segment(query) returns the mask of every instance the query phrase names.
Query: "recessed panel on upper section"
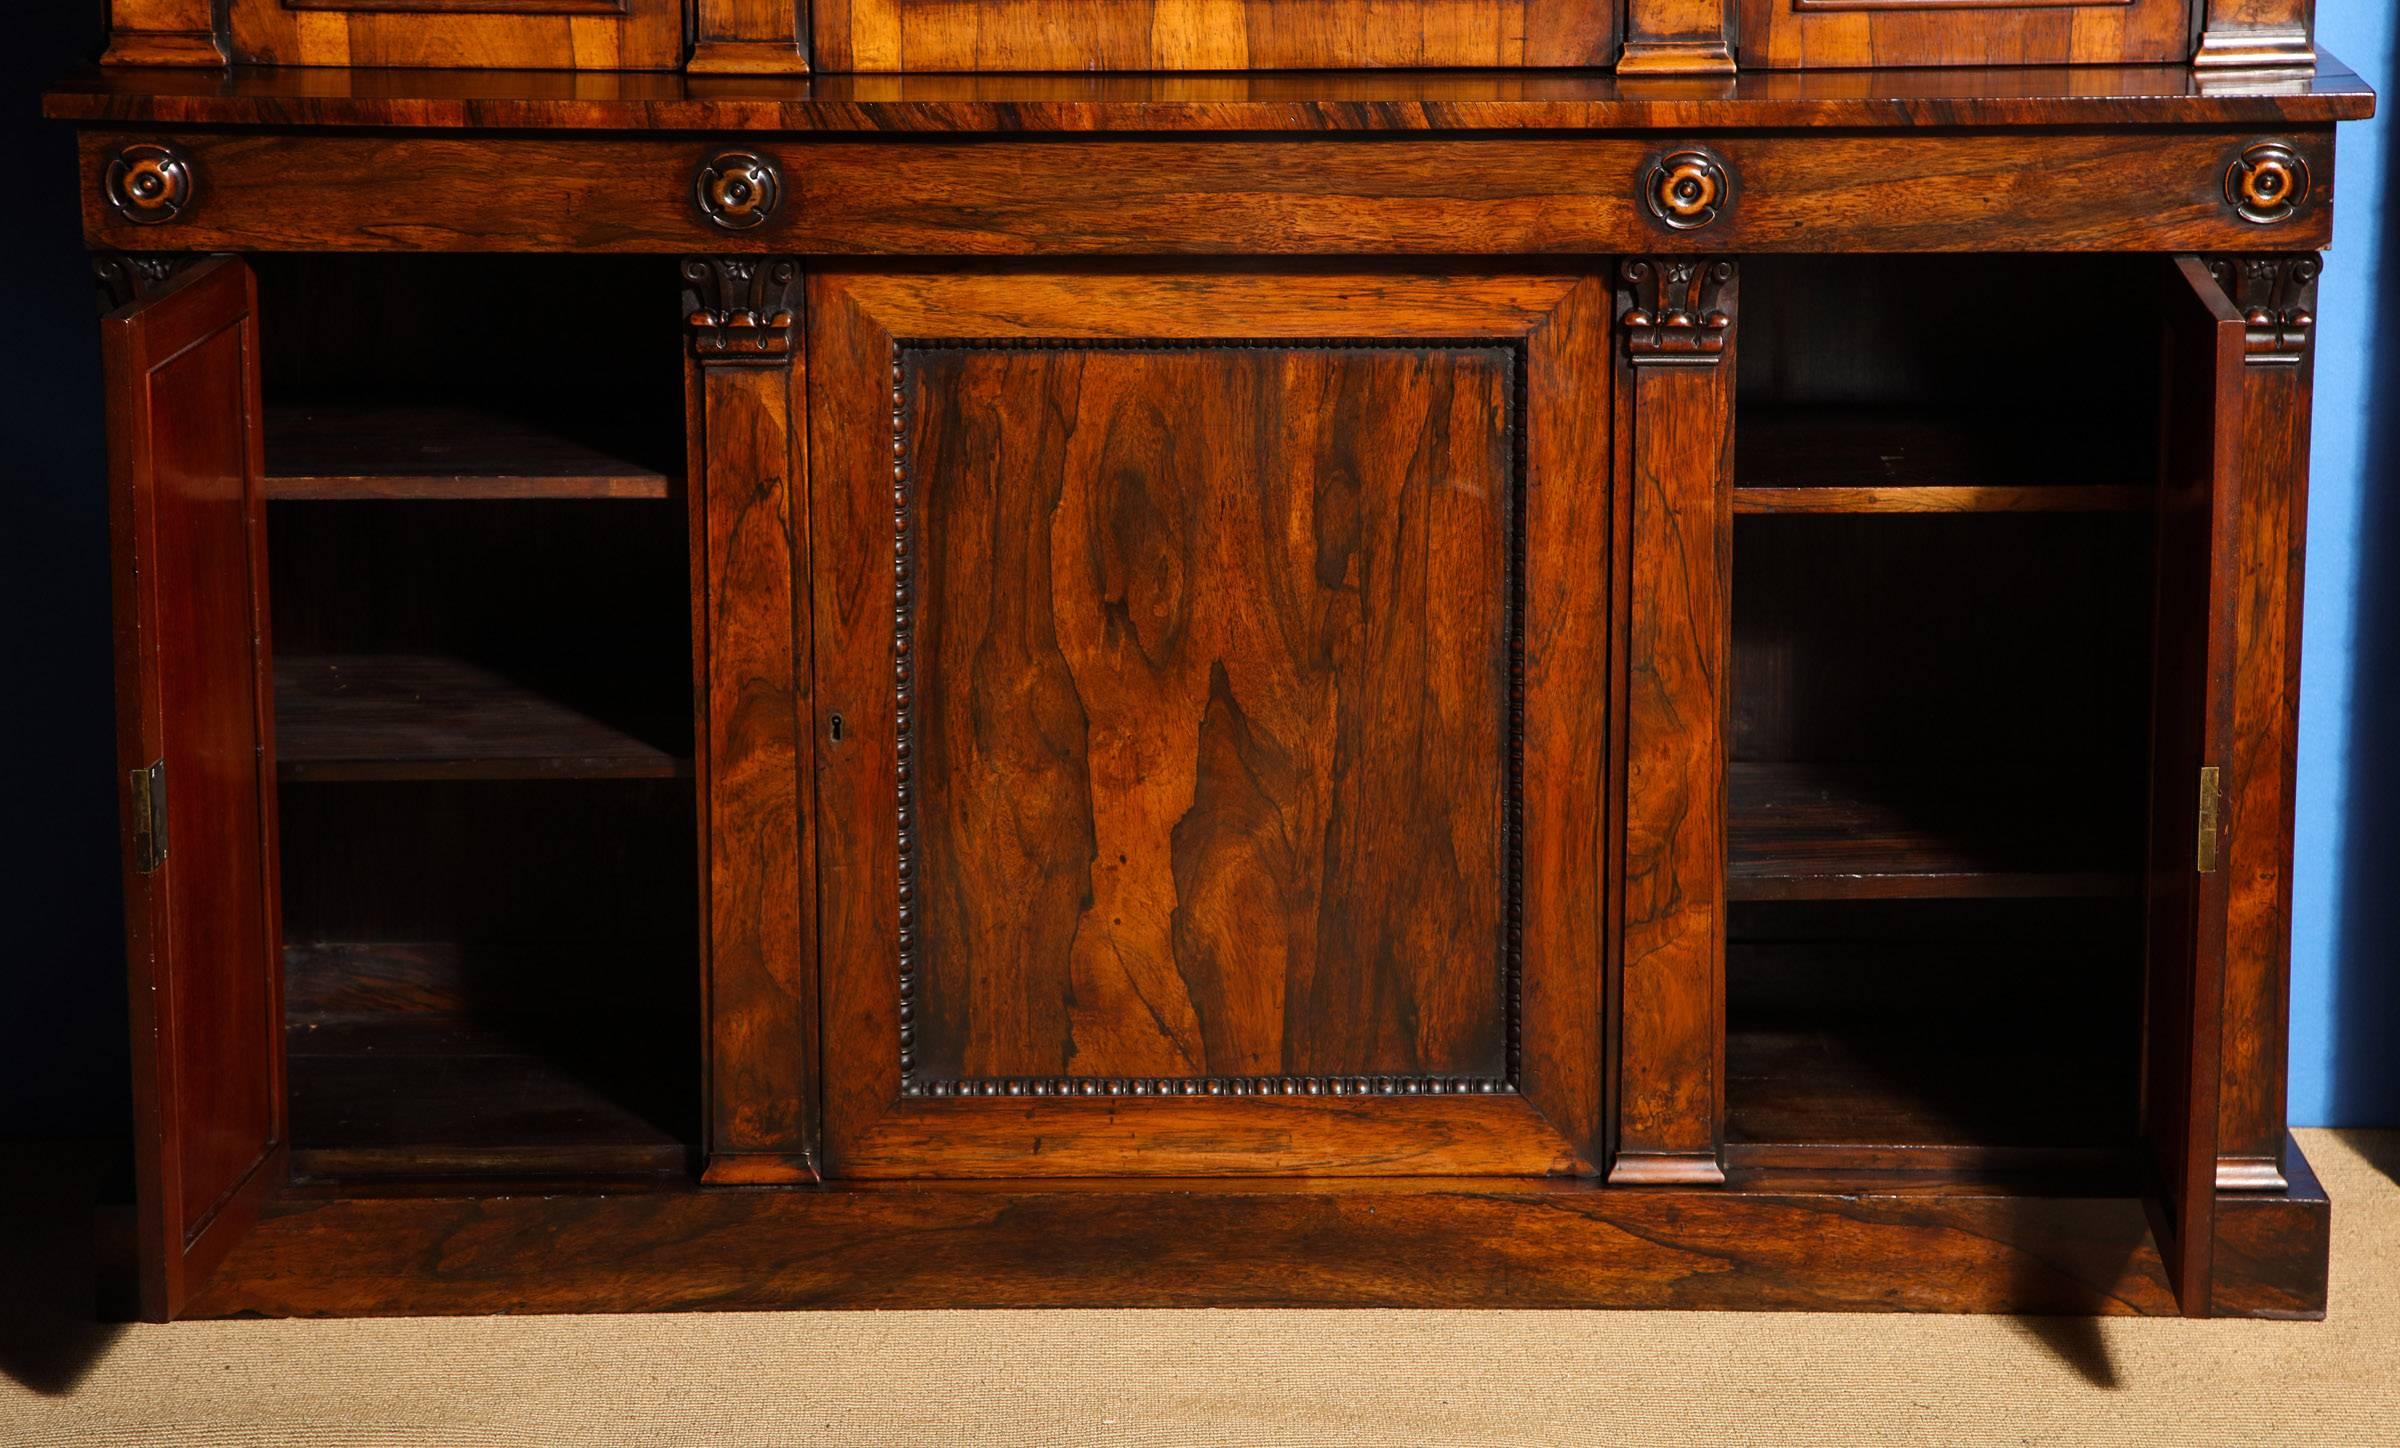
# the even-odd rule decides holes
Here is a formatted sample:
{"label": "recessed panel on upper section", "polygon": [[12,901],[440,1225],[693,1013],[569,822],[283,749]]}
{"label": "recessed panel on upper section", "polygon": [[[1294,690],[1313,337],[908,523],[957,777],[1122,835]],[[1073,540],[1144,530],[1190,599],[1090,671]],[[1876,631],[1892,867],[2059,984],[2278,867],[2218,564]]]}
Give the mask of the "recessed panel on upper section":
{"label": "recessed panel on upper section", "polygon": [[2184,62],[2193,55],[2193,0],[1902,0],[1724,0],[1733,15],[1739,62],[1744,69],[1811,69],[1875,67],[2100,65]]}
{"label": "recessed panel on upper section", "polygon": [[683,59],[684,0],[229,0],[227,16],[236,64],[376,67],[380,66],[597,70],[662,70],[679,68]]}
{"label": "recessed panel on upper section", "polygon": [[1089,71],[1213,71],[1378,68],[1592,67],[1610,65],[1617,52],[1617,6],[1585,0],[1415,0],[1395,6],[1370,0],[904,0],[821,0],[813,12],[816,65],[820,71],[902,72]]}

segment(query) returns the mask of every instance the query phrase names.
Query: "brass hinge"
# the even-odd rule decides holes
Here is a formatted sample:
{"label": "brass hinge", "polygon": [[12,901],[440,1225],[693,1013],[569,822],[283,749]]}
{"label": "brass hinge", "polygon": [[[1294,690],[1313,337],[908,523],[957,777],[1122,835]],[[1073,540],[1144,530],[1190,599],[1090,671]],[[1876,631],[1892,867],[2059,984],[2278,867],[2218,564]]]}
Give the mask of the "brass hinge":
{"label": "brass hinge", "polygon": [[2205,766],[2200,769],[2197,838],[2197,871],[2203,874],[2216,872],[2219,847],[2220,771],[2218,766]]}
{"label": "brass hinge", "polygon": [[167,853],[167,803],[165,766],[163,758],[148,766],[130,771],[132,799],[133,843],[136,872],[147,875],[154,872],[164,863]]}

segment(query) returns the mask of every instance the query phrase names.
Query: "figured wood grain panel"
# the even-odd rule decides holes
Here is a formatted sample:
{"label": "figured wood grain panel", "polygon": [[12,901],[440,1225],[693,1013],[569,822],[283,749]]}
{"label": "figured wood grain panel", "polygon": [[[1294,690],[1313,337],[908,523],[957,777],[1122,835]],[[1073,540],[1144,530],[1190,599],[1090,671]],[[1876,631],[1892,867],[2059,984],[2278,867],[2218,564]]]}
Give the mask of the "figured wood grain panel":
{"label": "figured wood grain panel", "polygon": [[[1619,321],[1625,352],[1617,372],[1617,467],[1626,516],[1621,565],[1626,581],[1625,607],[1622,937],[1618,1014],[1619,1108],[1612,1182],[1721,1181],[1724,1051],[1724,969],[1733,453],[1734,341],[1739,279],[1732,261],[1630,258],[1620,266]],[[1669,307],[1683,307],[1686,330],[1705,331],[1711,318],[1724,319],[1716,354],[1686,354],[1672,328],[1657,326]]]}
{"label": "figured wood grain panel", "polygon": [[2192,53],[2190,0],[2038,0],[2008,5],[1993,0],[1734,0],[1739,53],[1744,67],[1780,69],[1855,68],[1859,67],[2116,65],[2185,61]]}
{"label": "figured wood grain panel", "polygon": [[470,4],[450,4],[443,0],[228,0],[227,18],[235,63],[256,65],[594,70],[676,69],[683,59],[682,0],[476,0]]}
{"label": "figured wood grain panel", "polygon": [[[265,1194],[279,1183],[285,1134],[271,702],[267,674],[265,511],[255,290],[249,270],[234,258],[205,262],[103,324],[103,363],[107,382],[118,692],[118,747],[132,1034],[134,1141],[142,1314],[157,1320],[176,1315],[216,1262],[248,1229]],[[125,780],[154,766],[161,807],[146,819]]]}
{"label": "figured wood grain panel", "polygon": [[707,891],[708,1126],[706,1176],[711,1181],[808,1180],[816,1175],[818,1049],[813,792],[801,766],[813,721],[809,700],[810,620],[805,598],[809,549],[804,495],[807,461],[805,363],[788,357],[724,361],[688,360],[695,592],[701,708],[698,730]]}
{"label": "figured wood grain panel", "polygon": [[1506,1076],[1512,775],[1513,401],[1517,363],[1509,348],[1241,347],[1124,350],[1037,343],[1003,349],[904,348],[915,710],[904,735],[915,797],[917,1075],[908,1084],[939,1092],[951,1077]]}
{"label": "figured wood grain panel", "polygon": [[868,72],[1091,71],[1219,71],[1370,68],[1601,66],[1615,58],[1615,8],[1556,0],[1425,0],[1402,11],[1376,8],[1365,0],[1334,0],[1301,6],[1257,0],[824,0],[814,7],[815,46],[827,70]]}
{"label": "figured wood grain panel", "polygon": [[[1575,577],[1565,510],[1575,482],[1604,482],[1603,425],[1533,420],[1587,389],[1607,330],[1588,283],[1558,278],[1044,274],[820,277],[813,303],[816,537],[832,541],[818,567],[820,714],[844,727],[819,731],[826,998],[829,1169],[873,1175],[1577,1170],[1598,1121],[1599,811],[1518,810],[1514,752],[1520,732],[1575,805],[1562,754],[1599,747],[1603,585]],[[1561,606],[1542,631],[1543,687],[1517,686],[1519,592],[1532,585]],[[1537,486],[1559,534],[1530,549],[1520,537]],[[873,407],[887,418],[879,440],[856,424]],[[1545,893],[1515,909],[1522,879]]]}
{"label": "figured wood grain panel", "polygon": [[[718,233],[692,206],[693,170],[714,151],[679,139],[182,133],[175,139],[201,177],[200,199],[174,227],[177,247],[239,249],[680,252],[690,249],[907,256],[1291,255],[1588,256],[1679,245],[1731,251],[2103,251],[2256,246],[2260,232],[2225,203],[2225,171],[2255,132],[2161,129],[2130,148],[2120,131],[1961,133],[1777,134],[1730,136],[1714,147],[1740,180],[1739,201],[1705,232],[1671,243],[1631,194],[1632,179],[1657,157],[1653,139],[1623,136],[1055,141],[1051,139],[759,140],[782,164],[788,199],[775,220],[750,232]],[[97,245],[137,251],[159,245],[155,230],[116,217],[99,185],[118,149],[155,140],[155,130],[86,130],[81,137],[87,236]],[[2278,246],[2322,246],[2330,236],[2330,126],[2289,133],[2315,184],[2294,217],[2276,225]],[[309,205],[290,205],[289,177],[312,177]],[[540,175],[543,204],[526,205],[521,175]]]}

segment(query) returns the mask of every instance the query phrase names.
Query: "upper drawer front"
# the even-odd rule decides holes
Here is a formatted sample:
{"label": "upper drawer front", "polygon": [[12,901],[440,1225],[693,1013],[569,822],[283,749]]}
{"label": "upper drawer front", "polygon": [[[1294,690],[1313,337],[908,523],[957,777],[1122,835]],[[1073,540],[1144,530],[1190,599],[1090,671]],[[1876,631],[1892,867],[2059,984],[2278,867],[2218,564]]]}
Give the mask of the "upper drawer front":
{"label": "upper drawer front", "polygon": [[1374,0],[986,0],[819,0],[813,18],[816,65],[822,71],[911,72],[1078,71],[1221,71],[1246,69],[1588,67],[1611,65],[1617,52],[1617,5],[1607,0],[1413,0],[1401,6]]}
{"label": "upper drawer front", "polygon": [[2192,0],[1918,0],[1726,0],[1735,13],[1740,64],[1747,69],[2116,64],[2188,61],[2192,50]]}
{"label": "upper drawer front", "polygon": [[[2331,126],[2283,130],[2016,131],[1889,136],[1832,132],[1659,136],[1133,139],[861,139],[758,134],[590,137],[93,129],[82,134],[86,236],[97,246],[127,250],[385,250],[691,252],[936,256],[1251,255],[1590,255],[1772,251],[2242,251],[2315,249],[2329,240],[2334,176]],[[165,160],[180,168],[174,199],[130,192],[125,178]],[[2262,210],[2241,184],[2263,174],[2282,178],[2276,203]]]}
{"label": "upper drawer front", "polygon": [[230,0],[229,18],[234,60],[242,63],[325,66],[375,66],[540,69],[676,69],[682,62],[683,0]]}

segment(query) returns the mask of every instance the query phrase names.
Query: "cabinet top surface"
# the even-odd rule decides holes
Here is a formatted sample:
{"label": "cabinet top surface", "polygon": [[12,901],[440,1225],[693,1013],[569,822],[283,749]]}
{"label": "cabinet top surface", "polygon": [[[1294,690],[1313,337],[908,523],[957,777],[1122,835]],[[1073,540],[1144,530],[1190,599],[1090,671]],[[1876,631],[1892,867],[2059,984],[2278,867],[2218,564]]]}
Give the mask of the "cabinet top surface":
{"label": "cabinet top surface", "polygon": [[1307,132],[1995,127],[2322,124],[2371,116],[2375,94],[2353,71],[2328,55],[2311,76],[2204,75],[2182,66],[2140,66],[1749,72],[1726,78],[1637,78],[1587,71],[1262,72],[1171,75],[822,75],[811,77],[719,77],[650,73],[236,67],[229,70],[96,68],[69,78],[44,98],[51,119],[166,125],[616,131],[967,133],[1110,132]]}

